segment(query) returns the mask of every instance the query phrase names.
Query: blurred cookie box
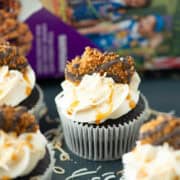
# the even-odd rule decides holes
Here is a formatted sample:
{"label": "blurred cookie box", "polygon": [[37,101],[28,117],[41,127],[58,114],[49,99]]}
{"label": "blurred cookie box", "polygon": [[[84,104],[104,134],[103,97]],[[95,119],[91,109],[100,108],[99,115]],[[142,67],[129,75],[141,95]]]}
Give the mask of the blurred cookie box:
{"label": "blurred cookie box", "polygon": [[[55,78],[62,77],[66,62],[76,56],[81,54],[86,46],[96,47],[104,51],[117,51],[121,56],[132,55],[136,60],[137,69],[144,71],[151,71],[173,69],[179,69],[180,65],[178,45],[180,43],[179,30],[179,22],[180,2],[177,0],[158,0],[160,1],[149,0],[66,0],[12,0],[6,1],[0,0],[1,9],[7,11],[8,7],[11,14],[15,14],[7,20],[7,14],[1,12],[2,16],[6,19],[0,35],[11,43],[20,47],[21,52],[27,55],[30,63],[36,72],[38,78]],[[9,28],[8,33],[4,30]]]}

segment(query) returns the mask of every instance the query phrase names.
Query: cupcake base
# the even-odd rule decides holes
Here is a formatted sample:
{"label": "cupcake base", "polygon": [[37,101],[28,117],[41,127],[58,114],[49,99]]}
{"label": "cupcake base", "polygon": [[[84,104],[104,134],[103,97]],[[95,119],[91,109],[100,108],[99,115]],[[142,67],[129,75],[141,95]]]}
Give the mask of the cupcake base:
{"label": "cupcake base", "polygon": [[[146,105],[143,97],[141,95],[138,102],[138,103],[136,107],[137,108],[135,108],[126,114],[119,118],[114,120],[113,119],[109,119],[98,125],[99,128],[100,127],[106,127],[106,128],[110,126],[118,126],[120,124],[122,125],[126,123],[126,124],[133,120],[134,119],[139,117],[137,116],[141,116],[140,115],[144,110],[146,107]],[[86,125],[96,127],[97,125],[95,124],[91,124],[83,123],[83,125]]]}
{"label": "cupcake base", "polygon": [[60,111],[61,122],[63,127],[65,140],[67,145],[72,152],[77,155],[85,159],[102,161],[107,160],[111,160],[120,159],[124,153],[130,151],[135,144],[138,134],[139,129],[142,123],[148,118],[149,114],[149,110],[147,101],[143,95],[141,95],[140,99],[135,109],[131,111],[127,114],[118,119],[114,120],[109,120],[99,125],[75,122],[71,120],[66,118]]}
{"label": "cupcake base", "polygon": [[53,167],[55,163],[54,155],[54,151],[52,149],[50,145],[48,145],[46,149],[46,153],[43,159],[39,161],[39,162],[35,168],[29,175],[17,178],[14,180],[28,180],[32,179],[43,180],[51,180],[52,173],[53,171]]}
{"label": "cupcake base", "polygon": [[47,109],[46,105],[44,101],[44,97],[42,89],[36,84],[36,85],[32,91],[31,95],[18,105],[22,106],[26,106],[30,113],[34,114],[37,120],[39,120],[47,113]]}

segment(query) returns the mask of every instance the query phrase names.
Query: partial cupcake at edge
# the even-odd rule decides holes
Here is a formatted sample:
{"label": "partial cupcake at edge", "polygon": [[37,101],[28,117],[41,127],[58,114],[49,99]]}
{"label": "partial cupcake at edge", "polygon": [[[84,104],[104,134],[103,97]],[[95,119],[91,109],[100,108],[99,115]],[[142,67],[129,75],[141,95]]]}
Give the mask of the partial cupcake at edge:
{"label": "partial cupcake at edge", "polygon": [[48,143],[46,139],[40,131],[39,126],[36,121],[34,116],[32,114],[28,113],[25,107],[15,107],[3,105],[4,106],[0,106],[0,179],[3,180],[11,179],[20,180],[30,179],[35,177],[35,179],[47,180],[51,180],[52,171],[55,161],[54,156],[54,152],[51,147]]}
{"label": "partial cupcake at edge", "polygon": [[47,110],[46,106],[43,99],[43,93],[39,86],[36,83],[36,79],[34,71],[28,63],[27,59],[23,56],[19,54],[18,48],[14,46],[10,46],[9,43],[4,42],[0,44],[0,105],[9,105],[14,106],[21,105],[27,107],[28,110],[35,115],[38,120],[44,116]]}
{"label": "partial cupcake at edge", "polygon": [[167,115],[161,115],[156,118],[145,124],[141,127],[139,135],[139,139],[136,146],[132,151],[128,153],[123,156],[124,171],[122,180],[180,180],[180,118],[175,117]]}
{"label": "partial cupcake at edge", "polygon": [[8,18],[12,18],[16,19],[18,16],[20,12],[21,8],[21,4],[19,0],[0,0],[0,14],[5,14],[6,16],[4,17]]}
{"label": "partial cupcake at edge", "polygon": [[21,4],[19,0],[0,0],[0,25],[1,23],[0,30],[0,39],[2,39],[9,42],[11,45],[16,46],[19,48],[19,52],[23,55],[27,55],[31,48],[32,44],[33,36],[31,31],[29,27],[26,23],[18,21],[18,17],[21,10]]}
{"label": "partial cupcake at edge", "polygon": [[133,58],[129,56],[125,57],[121,57],[117,54],[112,52],[107,52],[103,53],[96,49],[86,47],[84,53],[80,56],[67,63],[65,71],[65,80],[61,85],[63,90],[56,96],[55,101],[60,117],[64,132],[65,141],[70,150],[81,157],[92,160],[109,160],[120,159],[124,153],[130,150],[133,146],[137,137],[140,125],[148,118],[149,113],[147,100],[145,98],[140,92],[138,88],[140,83],[140,78],[137,72],[136,72]]}

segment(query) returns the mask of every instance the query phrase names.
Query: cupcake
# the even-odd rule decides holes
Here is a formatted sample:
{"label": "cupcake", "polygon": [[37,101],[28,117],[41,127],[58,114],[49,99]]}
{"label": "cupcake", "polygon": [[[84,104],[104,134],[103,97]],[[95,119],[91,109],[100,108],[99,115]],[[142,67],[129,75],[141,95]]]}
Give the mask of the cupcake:
{"label": "cupcake", "polygon": [[33,37],[32,33],[28,25],[26,23],[18,21],[18,17],[21,7],[21,3],[17,0],[1,0],[0,3],[0,21],[1,25],[0,30],[0,38],[4,40],[9,42],[11,45],[16,46],[19,48],[19,53],[25,55],[30,51],[32,43]]}
{"label": "cupcake", "polygon": [[180,118],[169,116],[160,116],[155,119],[145,124],[141,127],[140,132],[139,140],[137,143],[137,145],[133,151],[128,153],[123,156],[124,172],[124,180],[176,180],[180,179]]}
{"label": "cupcake", "polygon": [[11,45],[16,46],[19,48],[19,53],[23,55],[26,55],[30,51],[32,43],[33,37],[32,33],[29,28],[27,24],[20,22],[14,19],[5,19],[0,23],[2,24],[0,28],[0,38],[1,38],[9,42]]}
{"label": "cupcake", "polygon": [[111,52],[107,53],[108,52],[103,53],[96,49],[87,47],[81,57],[77,57],[66,65],[65,74],[65,81],[61,83],[63,91],[56,96],[55,100],[64,131],[64,135],[66,143],[70,150],[81,157],[92,160],[112,160],[121,158],[122,154],[126,152],[132,148],[138,134],[139,127],[148,116],[148,105],[144,96],[139,92],[138,87],[140,82],[140,78],[135,70],[133,57],[121,57],[117,54]]}
{"label": "cupcake", "polygon": [[7,12],[2,12],[0,11],[1,14],[0,15],[1,16],[0,21],[1,25],[0,30],[0,38],[6,41],[8,41],[11,45],[16,46],[19,48],[19,53],[26,55],[29,51],[31,48],[33,37],[32,33],[30,30],[28,25],[22,22],[19,22],[18,20],[8,16],[6,13]]}
{"label": "cupcake", "polygon": [[42,180],[51,179],[52,169],[53,164],[54,166],[54,161],[53,152],[51,148],[48,144],[46,139],[41,133],[38,125],[33,115],[28,113],[26,107],[17,107],[15,108],[11,106],[2,105],[4,106],[0,106],[0,179],[4,180],[5,179],[12,179],[21,180],[30,179],[35,177]]}
{"label": "cupcake", "polygon": [[39,86],[35,84],[35,74],[31,67],[28,63],[26,58],[24,56],[20,55],[17,48],[12,46],[9,46],[7,43],[5,44],[0,45],[0,105],[7,105],[16,106],[21,105],[27,107],[27,109],[35,115],[37,119],[40,119],[46,112],[46,107],[43,100],[43,94]]}
{"label": "cupcake", "polygon": [[[21,7],[21,4],[19,0],[0,0],[0,15],[5,14],[6,16],[6,18],[17,18],[18,14],[19,15]],[[1,15],[0,17],[2,17]]]}

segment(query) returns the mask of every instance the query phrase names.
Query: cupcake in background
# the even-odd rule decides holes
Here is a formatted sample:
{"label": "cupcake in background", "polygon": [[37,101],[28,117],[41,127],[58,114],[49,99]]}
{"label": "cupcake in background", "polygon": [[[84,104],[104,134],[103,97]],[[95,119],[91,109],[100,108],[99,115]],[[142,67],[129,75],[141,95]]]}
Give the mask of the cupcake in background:
{"label": "cupcake in background", "polygon": [[7,43],[4,43],[0,45],[0,105],[7,105],[16,106],[21,105],[27,107],[27,109],[35,115],[37,119],[40,119],[46,113],[47,109],[44,102],[43,97],[43,93],[39,86],[37,85],[36,84],[36,80],[34,71],[28,63],[27,59],[23,56],[19,54],[19,52],[17,48],[13,46],[11,46]]}
{"label": "cupcake in background", "polygon": [[77,57],[66,65],[65,74],[65,80],[62,84],[63,91],[55,98],[56,105],[58,110],[64,131],[64,136],[69,149],[76,154],[84,158],[92,160],[112,160],[121,158],[122,154],[126,152],[132,148],[136,139],[138,132],[140,126],[148,116],[148,105],[146,99],[140,92],[138,88],[141,79],[135,70],[133,57],[121,57],[117,54],[111,52],[107,53],[103,53],[96,49],[87,47],[81,57]]}
{"label": "cupcake in background", "polygon": [[0,39],[2,39],[9,42],[11,45],[16,46],[19,48],[19,53],[23,55],[25,55],[30,51],[32,43],[33,37],[32,33],[28,25],[26,23],[18,21],[18,16],[20,12],[21,8],[21,4],[20,1],[16,0],[0,0],[0,25],[1,23],[0,30]]}
{"label": "cupcake in background", "polygon": [[155,119],[154,119],[147,123],[142,126],[140,130],[139,141],[140,144],[146,144],[159,145],[163,145],[165,141],[167,143],[175,149],[180,149],[180,118],[177,118],[169,115],[159,116]]}
{"label": "cupcake in background", "polygon": [[28,113],[26,107],[19,107],[15,108],[10,106],[2,105],[4,106],[0,106],[0,179],[14,179],[21,180],[30,179],[34,177],[38,179],[44,180],[51,179],[52,171],[52,167],[55,161],[53,155],[54,157],[54,152],[52,151],[50,146],[47,142],[46,138],[40,133],[39,127],[36,121],[34,116]]}
{"label": "cupcake in background", "polygon": [[6,18],[12,18],[16,19],[18,16],[20,12],[21,8],[21,4],[19,0],[0,0],[0,14],[6,14]]}
{"label": "cupcake in background", "polygon": [[141,127],[140,132],[139,140],[134,150],[128,153],[123,156],[124,171],[123,180],[176,180],[180,179],[180,118],[169,116],[160,116],[145,124]]}

